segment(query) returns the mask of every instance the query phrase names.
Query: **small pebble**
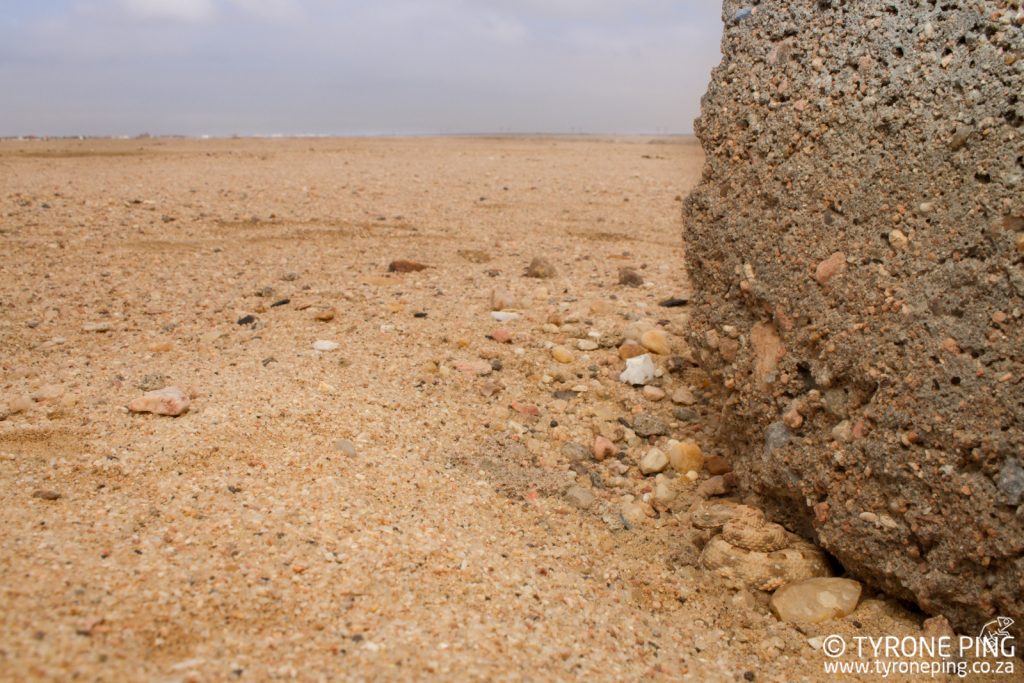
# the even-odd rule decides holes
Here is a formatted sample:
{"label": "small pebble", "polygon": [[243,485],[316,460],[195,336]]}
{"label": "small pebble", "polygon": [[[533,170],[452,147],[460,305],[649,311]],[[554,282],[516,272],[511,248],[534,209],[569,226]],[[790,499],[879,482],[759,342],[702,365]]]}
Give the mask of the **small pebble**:
{"label": "small pebble", "polygon": [[696,422],[699,418],[699,414],[690,408],[682,407],[675,407],[672,412],[674,418],[681,422]]}
{"label": "small pebble", "polygon": [[509,406],[511,409],[521,414],[535,417],[539,417],[540,413],[539,409],[537,406],[530,404],[525,404],[513,401]]}
{"label": "small pebble", "polygon": [[535,257],[528,266],[525,273],[526,277],[535,278],[546,279],[555,277],[557,272],[553,264],[547,259],[543,257]]}
{"label": "small pebble", "polygon": [[771,610],[780,620],[792,623],[819,623],[847,616],[855,610],[860,599],[862,588],[859,582],[849,579],[829,577],[817,577],[788,584],[778,589],[773,595],[770,602]]}
{"label": "small pebble", "polygon": [[648,385],[644,387],[642,392],[645,398],[653,402],[657,402],[663,400],[667,394],[663,390],[654,386]]}
{"label": "small pebble", "polygon": [[647,350],[639,343],[632,341],[627,341],[620,346],[618,350],[618,354],[621,359],[626,360],[646,354]]}
{"label": "small pebble", "polygon": [[418,272],[428,268],[429,266],[414,261],[402,259],[398,259],[391,262],[388,267],[388,272],[399,273],[407,273]]}
{"label": "small pebble", "polygon": [[652,448],[640,459],[640,470],[645,475],[655,474],[663,472],[669,466],[669,460],[666,454],[658,448]]}
{"label": "small pebble", "polygon": [[32,493],[32,497],[43,500],[51,501],[55,501],[61,498],[61,494],[57,492],[50,490],[37,490]]}
{"label": "small pebble", "polygon": [[668,434],[668,427],[663,421],[651,415],[644,413],[635,416],[632,422],[632,429],[639,435],[643,437],[658,436]]}
{"label": "small pebble", "polygon": [[327,322],[333,320],[336,315],[336,309],[332,307],[318,309],[314,314],[314,319],[323,322]]}
{"label": "small pebble", "polygon": [[573,485],[566,491],[565,496],[568,502],[578,509],[585,510],[591,507],[595,500],[594,494],[589,490],[577,485]]}
{"label": "small pebble", "polygon": [[586,339],[582,339],[577,341],[576,345],[578,350],[587,352],[596,350],[599,348],[599,344],[592,340]]}
{"label": "small pebble", "polygon": [[137,413],[150,413],[174,417],[179,416],[188,411],[191,401],[188,395],[178,387],[168,387],[148,392],[141,397],[134,399],[128,406],[129,411]]}
{"label": "small pebble", "polygon": [[480,376],[487,376],[493,372],[493,368],[490,362],[486,360],[476,360],[456,364],[455,368],[464,373]]}
{"label": "small pebble", "polygon": [[237,325],[248,325],[252,324],[256,322],[256,318],[252,315],[247,315],[237,320]]}
{"label": "small pebble", "polygon": [[631,358],[626,361],[626,368],[619,376],[620,381],[635,386],[644,385],[651,381],[655,377],[656,369],[650,355],[646,354]]}
{"label": "small pebble", "polygon": [[491,313],[491,317],[498,322],[509,322],[517,320],[521,317],[520,314],[511,312],[499,311],[495,311]]}
{"label": "small pebble", "polygon": [[834,278],[844,272],[846,267],[846,255],[842,252],[836,252],[829,257],[818,264],[815,271],[815,278],[818,283],[823,286],[827,284]]}
{"label": "small pebble", "polygon": [[852,424],[849,420],[843,420],[831,429],[831,435],[834,440],[843,443],[849,443],[853,441]]}
{"label": "small pebble", "polygon": [[698,472],[703,468],[705,461],[701,448],[696,442],[690,440],[682,443],[674,441],[669,442],[667,455],[672,466],[675,471],[681,474],[685,474],[692,471]]}
{"label": "small pebble", "polygon": [[895,229],[889,232],[888,239],[889,243],[895,250],[900,251],[906,249],[909,244],[909,239],[900,229]]}
{"label": "small pebble", "polygon": [[802,426],[804,419],[802,415],[794,408],[790,408],[783,416],[783,422],[790,430],[797,430]]}
{"label": "small pebble", "polygon": [[618,450],[613,442],[607,438],[599,435],[595,439],[591,450],[595,460],[600,461],[613,457],[617,454]]}
{"label": "small pebble", "polygon": [[644,283],[644,278],[639,272],[632,268],[628,267],[620,267],[618,284],[631,287],[641,287]]}
{"label": "small pebble", "polygon": [[721,456],[713,455],[706,458],[704,462],[704,465],[710,475],[716,476],[728,474],[733,471],[732,465]]}
{"label": "small pebble", "polygon": [[491,339],[499,343],[507,344],[512,342],[513,337],[511,331],[504,327],[500,327],[494,329],[490,334]]}
{"label": "small pebble", "polygon": [[83,331],[88,332],[100,333],[109,332],[112,328],[111,324],[106,322],[101,322],[97,323],[85,323],[82,328]]}
{"label": "small pebble", "polygon": [[687,387],[680,387],[674,391],[671,397],[672,402],[678,405],[688,406],[693,405],[696,401],[692,390]]}
{"label": "small pebble", "polygon": [[640,341],[644,348],[653,353],[660,355],[670,355],[671,351],[669,344],[667,332],[659,329],[653,329],[645,332],[641,337]]}
{"label": "small pebble", "polygon": [[575,358],[571,351],[564,346],[556,346],[551,349],[551,354],[554,359],[555,360],[560,363],[567,364],[574,362]]}
{"label": "small pebble", "polygon": [[322,352],[327,352],[334,351],[340,348],[340,343],[328,340],[319,340],[313,343],[313,349]]}
{"label": "small pebble", "polygon": [[559,451],[571,461],[585,461],[589,459],[591,455],[591,451],[587,449],[584,445],[574,442],[566,442]]}

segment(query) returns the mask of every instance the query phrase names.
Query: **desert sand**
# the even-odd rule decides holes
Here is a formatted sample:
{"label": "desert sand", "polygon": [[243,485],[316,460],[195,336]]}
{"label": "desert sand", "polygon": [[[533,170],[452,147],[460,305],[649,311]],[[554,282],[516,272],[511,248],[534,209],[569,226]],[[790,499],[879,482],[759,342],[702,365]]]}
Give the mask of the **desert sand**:
{"label": "desert sand", "polygon": [[[687,298],[680,201],[699,178],[703,156],[693,139],[427,138],[419,139],[8,141],[0,144],[0,425],[0,678],[7,680],[604,680],[823,681],[821,635],[919,634],[922,616],[866,588],[856,612],[841,620],[799,629],[772,616],[764,593],[738,588],[702,571],[687,514],[708,471],[692,482],[669,478],[679,494],[668,506],[651,501],[657,478],[641,474],[637,463],[655,445],[692,438],[715,457],[715,410],[681,340],[688,307],[659,307],[666,298]],[[670,353],[653,355],[661,375],[646,392],[618,381],[624,365],[616,349],[631,325],[663,329]],[[192,403],[180,417],[131,413],[126,407],[147,391],[180,386]],[[625,454],[598,462],[586,456],[597,434],[611,437]],[[641,414],[661,422],[668,433],[644,438],[624,426]],[[494,289],[521,318],[500,323],[491,316]],[[523,276],[534,257],[545,257],[557,272],[550,279]],[[418,272],[389,273],[396,258],[428,265]],[[618,284],[622,267],[635,268],[640,286]],[[556,361],[553,346],[568,350],[570,363]]]}

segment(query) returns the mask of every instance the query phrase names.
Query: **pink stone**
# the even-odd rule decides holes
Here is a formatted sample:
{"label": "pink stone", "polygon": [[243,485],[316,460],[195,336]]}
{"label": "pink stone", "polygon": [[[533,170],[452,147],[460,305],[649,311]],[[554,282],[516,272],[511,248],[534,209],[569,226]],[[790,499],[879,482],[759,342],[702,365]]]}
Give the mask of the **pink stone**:
{"label": "pink stone", "polygon": [[512,409],[521,414],[537,417],[541,414],[537,406],[530,404],[525,404],[517,402],[513,402],[509,405]]}
{"label": "pink stone", "polygon": [[597,436],[592,447],[592,452],[595,459],[601,461],[616,454],[617,450],[613,442],[605,437],[601,436]]}
{"label": "pink stone", "polygon": [[165,388],[145,393],[142,397],[134,399],[128,407],[131,412],[140,413],[151,413],[169,416],[178,416],[188,411],[191,401],[188,395],[178,387],[165,387]]}
{"label": "pink stone", "polygon": [[816,281],[821,285],[825,285],[835,277],[842,274],[845,270],[846,266],[846,255],[842,252],[836,252],[823,261],[819,263],[816,269],[815,276]]}
{"label": "pink stone", "polygon": [[493,369],[490,363],[485,360],[474,361],[464,362],[456,364],[456,369],[467,374],[482,376],[490,375]]}

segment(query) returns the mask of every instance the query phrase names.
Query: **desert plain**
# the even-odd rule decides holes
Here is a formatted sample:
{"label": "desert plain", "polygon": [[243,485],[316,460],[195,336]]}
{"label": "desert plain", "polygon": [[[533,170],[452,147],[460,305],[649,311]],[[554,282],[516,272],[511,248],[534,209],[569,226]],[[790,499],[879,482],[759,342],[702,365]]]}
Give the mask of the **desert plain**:
{"label": "desert plain", "polygon": [[[727,473],[731,455],[715,446],[717,401],[682,342],[687,323],[687,295],[681,200],[700,177],[703,154],[693,138],[454,138],[3,141],[0,154],[0,678],[13,681],[550,680],[823,681],[821,639],[828,634],[919,635],[924,616],[867,588],[854,613],[823,625],[796,627],[773,616],[766,594],[738,587],[702,570],[688,514],[704,482]],[[702,470],[696,479],[641,471],[642,457],[671,439],[696,442],[719,474]],[[620,344],[634,331],[653,329],[666,346],[653,356],[657,373],[644,390],[621,382]],[[178,417],[133,413],[126,407],[146,392],[173,385],[190,396],[189,410]],[[617,457],[589,457],[600,435],[616,444]],[[630,429],[639,415],[659,426],[647,437]],[[539,256],[554,270],[527,278],[527,267]],[[390,272],[396,259],[425,265],[421,271]]]}

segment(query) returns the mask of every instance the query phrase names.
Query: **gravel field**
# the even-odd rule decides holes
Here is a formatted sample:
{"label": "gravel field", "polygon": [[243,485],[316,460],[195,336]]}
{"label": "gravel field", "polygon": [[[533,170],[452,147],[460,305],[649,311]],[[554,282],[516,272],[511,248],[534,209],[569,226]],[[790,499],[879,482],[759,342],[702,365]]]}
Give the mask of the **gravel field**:
{"label": "gravel field", "polygon": [[[687,321],[686,296],[681,200],[700,177],[703,155],[691,138],[413,138],[385,139],[0,141],[0,679],[67,681],[589,680],[780,681],[824,680],[821,635],[920,635],[922,617],[866,588],[857,610],[841,620],[797,628],[772,615],[767,595],[701,570],[690,507],[730,483],[730,454],[715,449],[717,399],[680,340]],[[176,386],[189,409],[178,417],[129,411],[145,392]],[[649,453],[672,452],[672,440],[697,442],[705,464],[687,477]],[[631,339],[658,373],[641,388],[620,382]]]}

